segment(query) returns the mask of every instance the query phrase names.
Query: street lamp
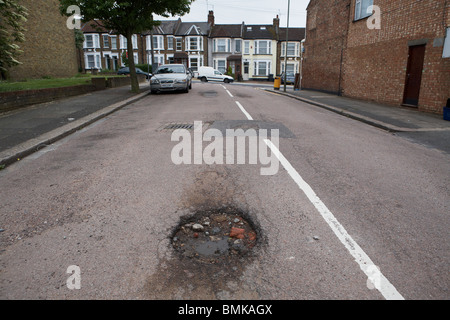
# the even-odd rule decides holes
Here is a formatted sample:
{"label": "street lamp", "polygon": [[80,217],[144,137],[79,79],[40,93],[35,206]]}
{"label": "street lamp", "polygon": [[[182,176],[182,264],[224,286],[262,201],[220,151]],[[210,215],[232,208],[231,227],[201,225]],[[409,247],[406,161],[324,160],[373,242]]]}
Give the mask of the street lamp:
{"label": "street lamp", "polygon": [[288,0],[288,5],[287,22],[286,37],[285,52],[285,56],[284,75],[284,92],[286,92],[287,83],[287,66],[288,46],[288,42],[289,36],[288,38],[289,30],[289,26],[290,8],[290,0]]}

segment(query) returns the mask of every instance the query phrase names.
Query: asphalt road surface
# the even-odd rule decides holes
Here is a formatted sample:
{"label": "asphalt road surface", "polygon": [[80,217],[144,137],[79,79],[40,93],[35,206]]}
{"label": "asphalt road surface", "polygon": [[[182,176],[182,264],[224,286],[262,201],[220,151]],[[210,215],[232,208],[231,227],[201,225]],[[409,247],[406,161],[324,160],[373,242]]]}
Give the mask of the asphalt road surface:
{"label": "asphalt road surface", "polygon": [[[190,93],[151,95],[64,139],[0,171],[1,190],[0,199],[0,299],[360,299],[449,299],[449,195],[450,161],[447,153],[307,104],[251,87],[196,82]],[[172,247],[171,238],[182,218],[198,212],[229,210],[231,208],[243,213],[251,222],[258,234],[257,243],[250,255],[213,264],[203,263],[179,255]],[[247,153],[242,164],[237,162],[238,153],[227,152],[226,141],[219,134],[238,128],[257,131],[258,150],[270,149],[270,163],[260,155],[255,164]],[[175,164],[174,157],[186,154],[173,152],[182,140],[172,139],[174,125],[191,124],[198,125],[187,132],[191,134],[191,163]],[[208,157],[194,157],[211,151],[212,145],[223,151],[224,163],[207,164]],[[261,138],[261,129],[279,129],[279,141]],[[199,146],[195,139],[200,130],[215,137]]]}

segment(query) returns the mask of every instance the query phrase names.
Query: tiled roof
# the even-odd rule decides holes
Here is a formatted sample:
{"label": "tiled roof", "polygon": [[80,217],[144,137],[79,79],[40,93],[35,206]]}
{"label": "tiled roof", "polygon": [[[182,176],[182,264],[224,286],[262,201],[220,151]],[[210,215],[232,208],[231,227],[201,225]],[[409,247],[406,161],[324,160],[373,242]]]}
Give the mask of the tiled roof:
{"label": "tiled roof", "polygon": [[270,39],[277,40],[278,36],[275,29],[273,25],[246,25],[244,26],[243,37],[245,39]]}
{"label": "tiled roof", "polygon": [[[305,28],[289,28],[288,37],[289,37],[288,40],[291,41],[300,41],[304,39],[305,37]],[[286,41],[286,28],[280,28],[279,40],[282,41]]]}
{"label": "tiled roof", "polygon": [[239,25],[232,24],[234,25],[214,25],[211,30],[210,35],[211,38],[225,37],[230,38],[242,38],[242,24],[237,24]]}
{"label": "tiled roof", "polygon": [[108,33],[111,31],[106,29],[105,29],[101,20],[90,20],[92,21],[84,22],[83,22],[81,26],[81,30],[85,33]]}
{"label": "tiled roof", "polygon": [[208,22],[181,22],[175,34],[180,36],[185,35],[201,35],[206,36],[208,35],[210,30],[210,26]]}

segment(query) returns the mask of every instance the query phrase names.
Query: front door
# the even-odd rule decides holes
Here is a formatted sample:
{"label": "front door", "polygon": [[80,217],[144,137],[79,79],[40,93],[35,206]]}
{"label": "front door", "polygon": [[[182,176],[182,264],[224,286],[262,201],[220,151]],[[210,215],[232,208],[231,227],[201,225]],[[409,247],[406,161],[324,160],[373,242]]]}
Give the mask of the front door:
{"label": "front door", "polygon": [[418,105],[421,83],[424,61],[425,49],[425,45],[419,45],[417,46],[411,46],[409,49],[409,53],[406,79],[404,95],[403,103],[404,105],[413,106],[417,107]]}
{"label": "front door", "polygon": [[244,62],[243,79],[243,80],[247,81],[245,80],[249,80],[249,62]]}

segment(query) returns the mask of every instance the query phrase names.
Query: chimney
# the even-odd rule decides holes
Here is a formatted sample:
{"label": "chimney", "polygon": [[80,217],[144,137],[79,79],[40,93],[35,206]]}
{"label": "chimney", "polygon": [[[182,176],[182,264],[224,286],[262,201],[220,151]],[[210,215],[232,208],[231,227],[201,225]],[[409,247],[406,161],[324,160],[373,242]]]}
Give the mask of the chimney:
{"label": "chimney", "polygon": [[208,16],[208,22],[212,28],[213,25],[214,27],[215,22],[214,11],[210,10]]}
{"label": "chimney", "polygon": [[280,24],[279,14],[278,16],[277,14],[276,18],[273,19],[273,25],[277,33],[278,33]]}

